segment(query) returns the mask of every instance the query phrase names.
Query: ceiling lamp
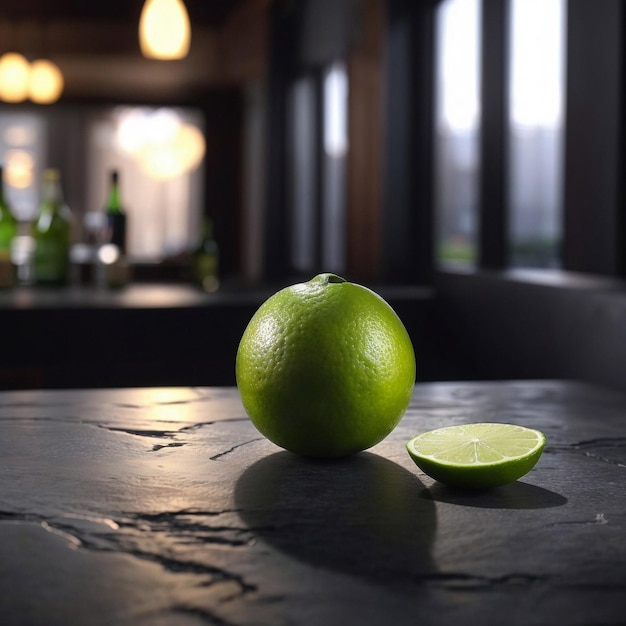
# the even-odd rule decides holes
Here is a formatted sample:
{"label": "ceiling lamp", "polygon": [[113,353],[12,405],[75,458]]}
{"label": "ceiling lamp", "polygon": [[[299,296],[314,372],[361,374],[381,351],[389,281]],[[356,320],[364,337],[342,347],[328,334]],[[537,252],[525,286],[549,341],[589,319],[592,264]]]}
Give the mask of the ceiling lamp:
{"label": "ceiling lamp", "polygon": [[0,99],[6,102],[16,103],[24,101],[28,97],[29,87],[30,65],[25,57],[19,53],[7,52],[0,59]]}
{"label": "ceiling lamp", "polygon": [[39,104],[49,104],[58,100],[63,90],[64,84],[64,79],[60,69],[55,63],[45,59],[40,59],[33,62],[31,66],[29,89],[29,96],[32,101]]}
{"label": "ceiling lamp", "polygon": [[145,57],[164,60],[175,60],[185,58],[189,51],[191,35],[191,30],[189,18],[186,8],[182,0],[146,0],[141,14],[139,26],[139,40],[142,53]]}

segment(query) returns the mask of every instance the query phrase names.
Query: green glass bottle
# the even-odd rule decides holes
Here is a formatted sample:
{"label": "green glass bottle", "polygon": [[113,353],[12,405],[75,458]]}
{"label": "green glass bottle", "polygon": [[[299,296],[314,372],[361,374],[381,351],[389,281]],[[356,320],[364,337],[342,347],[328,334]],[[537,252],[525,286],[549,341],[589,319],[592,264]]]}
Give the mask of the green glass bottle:
{"label": "green glass bottle", "polygon": [[121,255],[126,255],[126,229],[127,221],[125,212],[122,205],[121,198],[119,180],[119,175],[117,170],[113,170],[110,174],[109,193],[106,207],[107,223],[107,242],[117,246]]}
{"label": "green glass bottle", "polygon": [[11,258],[11,252],[13,241],[17,233],[17,221],[12,212],[5,198],[3,169],[0,165],[0,287],[9,287],[15,284],[15,270]]}
{"label": "green glass bottle", "polygon": [[69,259],[71,231],[71,214],[63,199],[59,170],[54,169],[47,169],[44,173],[42,200],[38,214],[32,226],[32,235],[35,243],[33,259],[33,274],[35,283],[42,285],[62,285],[67,283],[69,275],[70,264]]}
{"label": "green glass bottle", "polygon": [[213,292],[217,290],[219,286],[219,279],[218,275],[219,263],[219,248],[213,234],[213,223],[208,217],[203,220],[202,236],[199,244],[192,253],[191,260],[191,267],[192,281],[195,285],[208,292]]}
{"label": "green glass bottle", "polygon": [[109,181],[109,188],[105,210],[106,224],[100,244],[98,255],[100,264],[99,275],[99,285],[111,288],[121,288],[130,282],[131,276],[131,268],[126,254],[127,248],[127,220],[125,211],[122,204],[118,170],[111,170]]}

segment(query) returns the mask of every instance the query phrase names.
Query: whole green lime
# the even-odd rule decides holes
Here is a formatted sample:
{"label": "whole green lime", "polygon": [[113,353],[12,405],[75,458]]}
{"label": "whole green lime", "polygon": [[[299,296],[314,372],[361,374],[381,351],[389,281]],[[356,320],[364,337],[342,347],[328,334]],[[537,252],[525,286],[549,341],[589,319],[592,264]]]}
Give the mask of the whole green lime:
{"label": "whole green lime", "polygon": [[236,357],[236,378],[243,404],[252,422],[262,434],[279,446],[298,454],[317,457],[336,457],[348,455],[369,448],[387,436],[399,422],[409,403],[415,381],[415,357],[410,337],[398,316],[382,298],[367,288],[349,282],[333,274],[320,274],[308,282],[287,287],[270,297],[253,316],[242,337]]}

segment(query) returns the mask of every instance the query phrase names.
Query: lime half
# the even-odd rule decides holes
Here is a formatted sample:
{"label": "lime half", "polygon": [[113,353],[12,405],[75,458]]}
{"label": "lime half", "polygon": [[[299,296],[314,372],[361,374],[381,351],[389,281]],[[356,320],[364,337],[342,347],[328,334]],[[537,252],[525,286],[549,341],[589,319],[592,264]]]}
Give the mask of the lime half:
{"label": "lime half", "polygon": [[409,454],[418,467],[428,475],[438,481],[451,486],[471,488],[484,488],[493,487],[513,482],[527,473],[535,466],[545,446],[545,437],[540,431],[516,425],[496,423],[473,423],[436,429],[414,437],[406,445]]}

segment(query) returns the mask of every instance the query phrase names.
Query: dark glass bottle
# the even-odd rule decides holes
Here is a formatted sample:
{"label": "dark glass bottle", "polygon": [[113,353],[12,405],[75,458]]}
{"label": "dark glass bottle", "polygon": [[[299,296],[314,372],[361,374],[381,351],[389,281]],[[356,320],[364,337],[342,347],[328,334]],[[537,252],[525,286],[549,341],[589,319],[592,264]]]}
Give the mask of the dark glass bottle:
{"label": "dark glass bottle", "polygon": [[109,193],[106,207],[107,223],[107,229],[106,242],[117,246],[121,255],[126,255],[127,235],[127,218],[121,202],[120,186],[119,181],[119,174],[117,170],[113,170],[110,174]]}
{"label": "dark glass bottle", "polygon": [[13,241],[17,233],[17,221],[12,212],[5,198],[4,191],[4,184],[3,169],[0,165],[0,287],[9,287],[15,284],[15,270],[11,258],[11,253]]}
{"label": "dark glass bottle", "polygon": [[219,248],[213,234],[213,226],[212,221],[208,218],[203,219],[202,236],[198,246],[192,253],[191,260],[191,273],[192,281],[195,285],[208,292],[213,292],[217,290],[219,286],[219,279],[218,275],[219,263]]}
{"label": "dark glass bottle", "polygon": [[33,274],[35,283],[43,285],[61,285],[67,283],[69,275],[70,263],[71,214],[63,199],[59,170],[53,169],[47,169],[44,174],[42,199],[38,215],[32,226],[32,235],[35,242],[33,260]]}

